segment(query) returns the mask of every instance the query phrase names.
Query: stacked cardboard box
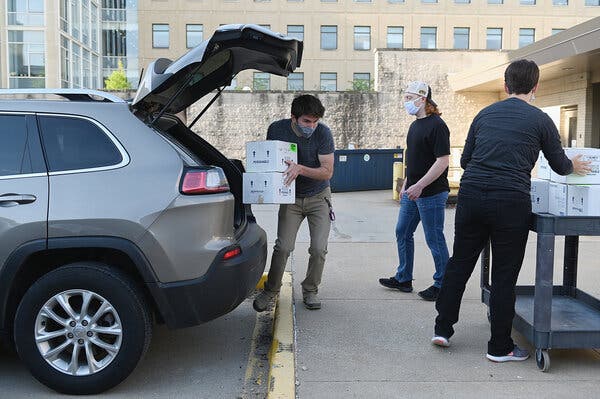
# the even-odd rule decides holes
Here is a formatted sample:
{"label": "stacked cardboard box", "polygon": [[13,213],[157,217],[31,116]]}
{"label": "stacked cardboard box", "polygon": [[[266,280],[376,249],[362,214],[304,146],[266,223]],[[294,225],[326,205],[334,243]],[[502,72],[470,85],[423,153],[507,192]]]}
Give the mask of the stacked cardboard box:
{"label": "stacked cardboard box", "polygon": [[581,154],[583,160],[590,161],[591,172],[584,176],[573,174],[563,176],[556,174],[551,168],[541,152],[537,170],[538,179],[532,179],[531,191],[532,211],[539,213],[548,213],[561,216],[600,216],[600,149],[590,148],[565,148],[566,155],[571,159],[577,155]]}
{"label": "stacked cardboard box", "polygon": [[267,141],[256,141],[246,143],[246,173],[243,174],[243,202],[246,204],[287,204],[295,202],[295,181],[289,186],[284,185],[285,177],[284,173],[288,166],[286,161],[297,163],[297,145],[294,143],[272,140]]}

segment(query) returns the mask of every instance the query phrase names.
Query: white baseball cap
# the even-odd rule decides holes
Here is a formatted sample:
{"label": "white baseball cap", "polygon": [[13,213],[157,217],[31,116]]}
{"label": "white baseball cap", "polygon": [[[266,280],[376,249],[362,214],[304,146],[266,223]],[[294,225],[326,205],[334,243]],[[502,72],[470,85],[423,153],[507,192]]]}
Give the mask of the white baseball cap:
{"label": "white baseball cap", "polygon": [[438,105],[432,100],[431,95],[431,89],[429,85],[421,81],[414,81],[409,84],[405,90],[405,93],[410,93],[425,97],[431,105],[432,104],[435,108]]}

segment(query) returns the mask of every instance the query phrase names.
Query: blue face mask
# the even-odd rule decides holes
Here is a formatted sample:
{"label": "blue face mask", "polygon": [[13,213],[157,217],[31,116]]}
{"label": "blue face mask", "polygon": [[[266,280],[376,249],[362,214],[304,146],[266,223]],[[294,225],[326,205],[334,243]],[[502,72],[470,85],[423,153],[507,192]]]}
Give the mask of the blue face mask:
{"label": "blue face mask", "polygon": [[414,101],[406,101],[404,104],[404,106],[406,110],[409,115],[416,115],[420,109],[421,108],[420,106],[416,106],[415,103],[416,100],[412,100]]}
{"label": "blue face mask", "polygon": [[296,124],[296,125],[302,136],[307,139],[310,138],[316,129],[317,128],[312,128],[307,126],[303,126],[297,123]]}

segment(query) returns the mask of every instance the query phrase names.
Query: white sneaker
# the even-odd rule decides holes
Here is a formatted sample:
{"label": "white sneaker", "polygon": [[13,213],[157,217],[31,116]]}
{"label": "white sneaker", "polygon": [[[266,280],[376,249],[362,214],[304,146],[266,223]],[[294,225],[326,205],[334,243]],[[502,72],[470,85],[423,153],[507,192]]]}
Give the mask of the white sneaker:
{"label": "white sneaker", "polygon": [[448,339],[442,336],[434,336],[431,340],[432,344],[438,346],[446,348],[450,346],[450,343]]}

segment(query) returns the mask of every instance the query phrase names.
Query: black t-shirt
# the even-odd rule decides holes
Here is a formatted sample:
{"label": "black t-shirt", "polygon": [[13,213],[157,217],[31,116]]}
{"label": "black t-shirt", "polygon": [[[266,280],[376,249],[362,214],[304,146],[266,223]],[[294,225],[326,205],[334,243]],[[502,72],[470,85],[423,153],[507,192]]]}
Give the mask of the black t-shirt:
{"label": "black t-shirt", "polygon": [[[272,123],[268,129],[267,136],[267,140],[280,140],[297,144],[298,152],[298,164],[312,168],[319,168],[321,165],[317,156],[331,154],[334,152],[334,141],[330,129],[322,123],[319,123],[313,134],[307,139],[296,135],[292,129],[291,124],[291,119],[284,119]],[[329,180],[317,180],[302,176],[296,177],[296,197],[303,198],[313,196],[322,191],[330,185]]]}
{"label": "black t-shirt", "polygon": [[[450,154],[450,141],[449,137],[450,133],[448,127],[439,115],[433,114],[423,118],[417,119],[410,125],[407,137],[407,146],[405,154],[406,172],[406,189],[420,180],[428,171],[435,162],[437,158]],[[449,171],[446,169],[439,177],[423,189],[421,197],[426,197],[434,195],[444,191],[449,191],[449,186],[447,176]]]}
{"label": "black t-shirt", "polygon": [[493,189],[518,191],[529,195],[530,189],[531,171],[538,157],[540,149],[542,150],[552,169],[563,176],[572,172],[572,164],[563,151],[557,129],[550,117],[541,110],[517,98],[509,98],[484,108],[473,120],[465,144],[461,159],[461,166],[465,170],[461,179],[461,184],[471,185]]}

